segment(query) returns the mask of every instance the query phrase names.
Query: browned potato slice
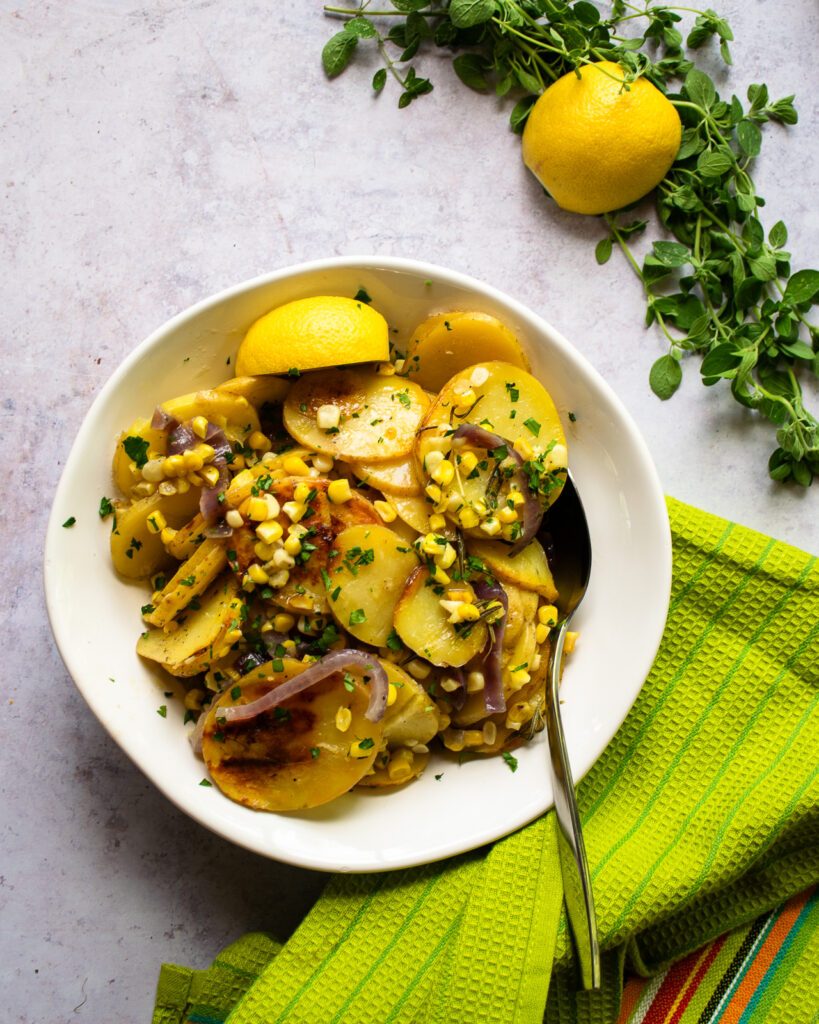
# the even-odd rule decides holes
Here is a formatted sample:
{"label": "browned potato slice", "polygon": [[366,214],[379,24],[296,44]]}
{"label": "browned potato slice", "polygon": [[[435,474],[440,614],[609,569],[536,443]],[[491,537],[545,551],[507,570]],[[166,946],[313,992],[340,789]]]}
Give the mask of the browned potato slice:
{"label": "browned potato slice", "polygon": [[173,557],[183,561],[190,557],[205,538],[204,534],[205,524],[201,513],[197,513],[190,521],[179,528],[171,541],[166,545],[168,551]]}
{"label": "browned potato slice", "polygon": [[421,753],[405,747],[401,747],[391,750],[384,750],[379,753],[371,773],[365,776],[358,784],[358,788],[380,788],[395,787],[414,780],[419,777],[427,766],[430,758],[429,752]]}
{"label": "browned potato slice", "polygon": [[[566,468],[567,456],[565,438],[557,410],[549,394],[536,378],[522,369],[505,362],[491,361],[472,366],[453,377],[445,386],[425,417],[416,446],[416,467],[423,486],[430,481],[424,470],[426,457],[436,450],[451,449],[445,434],[462,423],[472,423],[500,436],[512,447],[517,442],[529,449],[533,460],[541,459],[544,471],[551,472]],[[456,494],[462,499],[455,507],[448,509],[447,515],[454,519],[463,506],[474,507],[479,500],[485,498],[491,475],[496,463],[479,452],[484,467],[475,469],[472,474],[464,475],[459,472],[448,487],[442,488],[444,500]],[[456,413],[463,395],[470,392],[476,397],[468,412]],[[561,486],[556,486],[549,494],[549,504],[560,494]],[[467,531],[470,535],[486,538],[476,526]],[[503,484],[500,494],[501,502],[507,488]]]}
{"label": "browned potato slice", "polygon": [[410,455],[397,460],[380,463],[369,463],[365,462],[351,463],[351,467],[358,478],[372,487],[379,489],[386,495],[413,496],[421,494],[421,488],[415,473],[414,462]]}
{"label": "browned potato slice", "polygon": [[389,748],[402,747],[411,747],[428,744],[436,735],[440,724],[436,706],[419,682],[398,666],[383,659],[381,663],[386,671],[389,683],[396,689],[396,701],[387,707],[384,718],[384,738]]}
{"label": "browned potato slice", "polygon": [[443,588],[432,584],[427,567],[419,566],[411,575],[395,610],[395,628],[405,645],[435,665],[457,667],[463,666],[484,648],[487,638],[487,628],[483,622],[469,623],[458,629],[448,622],[448,615],[440,605]]}
{"label": "browned potato slice", "polygon": [[282,402],[288,393],[291,383],[288,379],[269,375],[234,377],[213,389],[220,393],[226,393],[242,397],[257,409],[266,403],[277,404]]}
{"label": "browned potato slice", "polygon": [[223,540],[206,539],[198,546],[190,557],[180,566],[175,574],[162,591],[153,611],[146,618],[148,622],[157,627],[163,627],[181,611],[189,605],[194,598],[205,591],[227,566],[227,557]]}
{"label": "browned potato slice", "polygon": [[200,608],[195,612],[190,612],[176,631],[168,634],[159,628],[152,628],[139,639],[137,646],[137,653],[162,665],[167,671],[176,676],[188,677],[206,670],[214,662],[225,656],[231,646],[226,637],[239,623],[242,603],[237,584],[228,574],[211,586],[202,599]]}
{"label": "browned potato slice", "polygon": [[514,334],[501,322],[491,315],[479,312],[451,311],[431,315],[413,331],[406,362],[408,377],[416,381],[426,389],[438,392],[451,377],[468,366],[491,360],[500,360],[529,371],[529,362]]}
{"label": "browned potato slice", "polygon": [[392,630],[395,607],[410,574],[418,565],[418,559],[414,551],[386,526],[365,525],[351,527],[340,532],[333,543],[336,554],[328,564],[331,611],[341,626],[361,641],[376,647],[384,646]]}
{"label": "browned potato slice", "polygon": [[[415,432],[428,408],[428,400],[421,387],[396,376],[385,376],[364,368],[341,370],[335,368],[306,373],[293,385],[284,405],[284,424],[291,435],[300,443],[320,452],[353,461],[383,462],[397,459],[410,454],[413,448]],[[339,409],[341,417],[336,431],[319,428],[316,418],[321,406],[334,406]]]}
{"label": "browned potato slice", "polygon": [[115,509],[115,527],[110,537],[110,550],[114,567],[121,575],[133,579],[144,578],[151,575],[171,560],[163,545],[159,535],[149,531],[147,519],[152,513],[161,512],[170,527],[178,527],[189,521],[198,508],[200,490],[192,487],[187,493],[165,496],[155,493],[126,508]]}
{"label": "browned potato slice", "polygon": [[509,646],[517,639],[525,625],[535,621],[538,602],[538,596],[535,592],[522,589],[512,584],[504,582],[503,586],[508,598],[508,607],[504,637],[505,646]]}
{"label": "browned potato slice", "polygon": [[469,540],[468,547],[469,553],[479,558],[496,577],[503,582],[513,584],[527,590],[531,590],[552,602],[558,597],[557,591],[544,549],[536,539],[514,556],[510,555],[508,545],[495,541],[482,541],[475,538]]}
{"label": "browned potato slice", "polygon": [[[255,672],[245,681],[225,692],[208,714],[203,734],[203,755],[213,780],[229,798],[254,809],[273,811],[297,810],[325,804],[352,788],[369,771],[380,748],[383,729],[382,723],[372,723],[364,717],[370,694],[358,671],[338,672],[247,723],[228,724],[218,715],[222,707],[254,700],[305,669],[304,663],[284,658],[283,671],[261,681]],[[336,725],[336,715],[340,708],[349,708],[353,720],[343,732]],[[345,680],[353,686],[352,692],[345,687]]]}

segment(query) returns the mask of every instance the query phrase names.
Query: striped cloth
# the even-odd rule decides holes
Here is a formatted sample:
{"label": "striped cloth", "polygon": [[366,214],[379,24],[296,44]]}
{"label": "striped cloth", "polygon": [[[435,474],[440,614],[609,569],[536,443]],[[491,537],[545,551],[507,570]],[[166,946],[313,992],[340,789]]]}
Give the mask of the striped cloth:
{"label": "striped cloth", "polygon": [[[537,1024],[544,1019],[550,1024],[614,1024],[619,1020],[765,1020],[795,1024],[813,1023],[819,989],[819,946],[815,896],[784,903],[819,882],[819,574],[815,559],[764,536],[669,500],[675,574],[666,630],[655,664],[630,716],[578,790],[604,948],[602,992],[579,993],[562,903],[552,814],[492,846],[436,865],[386,875],[334,877],[299,929],[281,949],[263,936],[247,936],[203,973],[166,965],[160,975],[154,1024],[388,1024]],[[654,979],[640,986],[623,978],[632,974]]]}

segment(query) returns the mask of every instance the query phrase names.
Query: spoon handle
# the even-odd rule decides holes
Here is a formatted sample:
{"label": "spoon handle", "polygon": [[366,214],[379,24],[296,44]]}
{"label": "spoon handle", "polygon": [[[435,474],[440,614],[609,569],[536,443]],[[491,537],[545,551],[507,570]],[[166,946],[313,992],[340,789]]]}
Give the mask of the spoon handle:
{"label": "spoon handle", "polygon": [[567,618],[560,624],[554,637],[550,666],[545,714],[556,812],[558,823],[558,842],[566,908],[578,955],[582,983],[585,990],[600,988],[600,954],[592,889],[581,826],[560,711],[559,686],[564,643],[569,622]]}

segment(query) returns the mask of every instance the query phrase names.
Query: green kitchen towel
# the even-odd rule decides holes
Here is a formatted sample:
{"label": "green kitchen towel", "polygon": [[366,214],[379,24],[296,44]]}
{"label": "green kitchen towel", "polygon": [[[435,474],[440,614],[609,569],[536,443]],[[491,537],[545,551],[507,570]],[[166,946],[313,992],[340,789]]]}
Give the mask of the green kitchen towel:
{"label": "green kitchen towel", "polygon": [[[543,1019],[601,1024],[616,1021],[625,967],[649,975],[722,933],[743,924],[819,880],[819,574],[816,559],[784,544],[669,499],[675,568],[669,614],[661,648],[641,694],[619,732],[578,789],[604,951],[604,989],[598,994],[577,993],[571,945],[562,911],[553,814],[484,849],[433,865],[384,875],[334,876],[300,927],[280,950],[265,936],[249,936],[229,948],[232,973],[219,964],[201,973],[166,965],[160,975],[154,1024],[275,1024],[537,1024]],[[806,1007],[819,985],[819,949],[804,956],[804,971],[789,983],[804,986]],[[238,968],[249,983],[226,991]]]}

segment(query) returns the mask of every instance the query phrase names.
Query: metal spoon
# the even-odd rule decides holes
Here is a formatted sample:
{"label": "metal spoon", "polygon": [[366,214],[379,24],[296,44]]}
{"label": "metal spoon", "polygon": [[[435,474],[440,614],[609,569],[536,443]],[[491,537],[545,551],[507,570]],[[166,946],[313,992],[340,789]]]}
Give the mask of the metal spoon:
{"label": "metal spoon", "polygon": [[558,842],[567,914],[575,940],[583,988],[596,989],[600,987],[600,955],[592,889],[581,826],[560,711],[559,688],[565,638],[572,616],[585,595],[591,570],[591,543],[585,512],[571,476],[568,474],[562,493],[549,510],[541,528],[541,537],[548,552],[559,597],[556,602],[559,614],[558,621],[553,629],[545,712],[556,813],[558,822]]}

